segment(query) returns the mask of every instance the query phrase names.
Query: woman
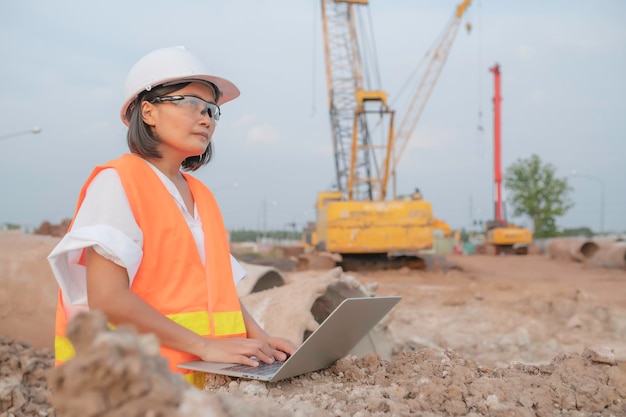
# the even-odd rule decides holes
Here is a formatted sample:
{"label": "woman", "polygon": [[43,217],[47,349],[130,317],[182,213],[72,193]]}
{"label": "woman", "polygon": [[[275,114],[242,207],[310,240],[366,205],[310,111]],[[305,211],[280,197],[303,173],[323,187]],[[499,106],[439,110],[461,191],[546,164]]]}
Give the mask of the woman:
{"label": "woman", "polygon": [[210,74],[196,56],[181,47],[158,49],[139,60],[128,74],[125,91],[126,99],[121,111],[122,120],[128,127],[127,141],[131,152],[94,169],[81,191],[74,218],[67,234],[48,257],[60,287],[56,324],[55,351],[58,364],[73,356],[73,348],[65,336],[66,323],[80,310],[101,309],[113,324],[132,324],[141,332],[155,333],[161,342],[161,354],[169,360],[171,371],[183,373],[188,382],[201,387],[205,376],[178,368],[176,364],[198,359],[258,366],[256,359],[268,363],[284,359],[297,348],[291,341],[268,335],[245,310],[236,293],[236,283],[246,274],[230,254],[227,237],[219,209],[209,189],[192,176],[180,170],[193,171],[209,162],[212,155],[211,140],[221,113],[219,106],[239,96],[239,90],[231,82]]}

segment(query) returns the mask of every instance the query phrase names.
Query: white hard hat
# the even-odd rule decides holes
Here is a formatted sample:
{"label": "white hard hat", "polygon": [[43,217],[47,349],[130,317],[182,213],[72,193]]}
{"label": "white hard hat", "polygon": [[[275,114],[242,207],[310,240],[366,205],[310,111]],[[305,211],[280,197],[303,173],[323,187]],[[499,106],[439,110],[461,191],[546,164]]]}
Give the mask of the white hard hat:
{"label": "white hard hat", "polygon": [[239,89],[230,81],[210,74],[201,61],[183,46],[158,49],[144,56],[130,70],[127,77],[124,91],[125,101],[121,109],[121,119],[127,127],[130,123],[126,118],[126,113],[129,106],[141,92],[148,91],[157,86],[174,81],[190,81],[194,80],[207,81],[215,85],[219,90],[220,98],[216,97],[217,103],[221,105],[240,96]]}

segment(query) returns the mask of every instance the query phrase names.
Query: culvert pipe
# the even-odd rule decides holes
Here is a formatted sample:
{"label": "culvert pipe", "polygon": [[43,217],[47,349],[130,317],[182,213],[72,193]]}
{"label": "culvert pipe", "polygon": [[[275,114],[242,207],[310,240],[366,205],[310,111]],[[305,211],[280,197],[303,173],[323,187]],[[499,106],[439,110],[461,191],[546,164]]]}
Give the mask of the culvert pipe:
{"label": "culvert pipe", "polygon": [[599,245],[592,240],[573,238],[556,238],[551,240],[548,246],[548,253],[551,258],[563,260],[571,260],[579,262],[585,262],[593,257],[599,249]]}
{"label": "culvert pipe", "polygon": [[239,262],[246,272],[246,277],[239,282],[237,286],[237,292],[240,297],[256,292],[263,291],[272,288],[281,286],[285,284],[285,280],[280,271],[275,268],[270,266],[258,265],[241,262]]}
{"label": "culvert pipe", "polygon": [[[345,298],[371,296],[370,291],[351,276],[343,274],[340,268],[335,268],[329,271],[307,271],[300,274],[290,273],[286,285],[272,288],[262,292],[256,292],[240,298],[246,309],[266,332],[272,335],[287,338],[297,344],[302,343],[330,314]],[[389,319],[384,319],[350,352],[355,355],[360,356],[370,353],[377,353],[382,359],[391,360],[393,345],[385,323]]]}
{"label": "culvert pipe", "polygon": [[613,268],[626,269],[626,242],[622,241],[614,241],[610,242],[604,241],[599,247],[599,249],[592,259],[592,262],[596,265],[608,268]]}

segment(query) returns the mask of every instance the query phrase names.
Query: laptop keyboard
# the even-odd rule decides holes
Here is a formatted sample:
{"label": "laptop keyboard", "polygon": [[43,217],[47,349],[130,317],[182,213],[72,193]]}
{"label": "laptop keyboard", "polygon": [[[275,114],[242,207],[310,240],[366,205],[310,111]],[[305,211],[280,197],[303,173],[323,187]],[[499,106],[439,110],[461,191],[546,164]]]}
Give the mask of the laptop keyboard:
{"label": "laptop keyboard", "polygon": [[236,365],[224,368],[222,368],[226,370],[238,372],[242,372],[248,374],[261,375],[265,376],[267,375],[271,375],[277,372],[280,367],[284,364],[284,361],[276,361],[271,364],[260,362],[258,367],[256,367],[245,365]]}

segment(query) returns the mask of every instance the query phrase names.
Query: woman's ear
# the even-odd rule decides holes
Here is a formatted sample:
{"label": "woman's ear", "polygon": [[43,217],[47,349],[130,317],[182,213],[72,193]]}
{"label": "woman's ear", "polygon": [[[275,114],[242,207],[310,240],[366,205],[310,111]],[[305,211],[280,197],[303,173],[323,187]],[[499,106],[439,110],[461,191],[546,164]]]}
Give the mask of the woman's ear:
{"label": "woman's ear", "polygon": [[155,126],[156,122],[156,113],[158,113],[156,106],[155,106],[147,101],[141,101],[141,110],[142,118],[143,122],[150,126]]}

